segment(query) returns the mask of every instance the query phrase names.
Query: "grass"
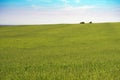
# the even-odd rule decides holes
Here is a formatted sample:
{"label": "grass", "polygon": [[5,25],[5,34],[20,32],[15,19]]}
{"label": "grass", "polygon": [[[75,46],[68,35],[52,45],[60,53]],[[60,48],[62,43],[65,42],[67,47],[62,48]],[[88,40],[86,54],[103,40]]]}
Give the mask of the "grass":
{"label": "grass", "polygon": [[102,24],[69,24],[49,25],[33,26],[35,25],[27,26],[12,26],[0,27],[0,80],[120,80],[120,23],[104,23]]}

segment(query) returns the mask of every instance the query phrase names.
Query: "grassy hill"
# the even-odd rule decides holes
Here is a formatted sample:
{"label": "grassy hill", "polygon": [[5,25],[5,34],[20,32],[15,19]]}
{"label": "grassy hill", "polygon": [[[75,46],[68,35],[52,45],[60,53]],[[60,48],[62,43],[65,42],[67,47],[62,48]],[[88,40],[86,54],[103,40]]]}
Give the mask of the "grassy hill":
{"label": "grassy hill", "polygon": [[10,27],[8,26],[0,27],[0,80],[120,80],[120,23],[105,23],[101,24],[65,24],[53,25],[49,25],[33,26],[35,25],[27,26],[16,26]]}

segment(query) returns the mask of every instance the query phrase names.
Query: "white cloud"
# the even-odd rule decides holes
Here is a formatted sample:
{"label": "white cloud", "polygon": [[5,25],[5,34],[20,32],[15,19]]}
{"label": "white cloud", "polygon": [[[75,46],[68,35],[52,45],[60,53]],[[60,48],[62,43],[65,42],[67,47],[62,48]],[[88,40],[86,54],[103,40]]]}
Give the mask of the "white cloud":
{"label": "white cloud", "polygon": [[[90,9],[97,8],[97,6],[91,5],[87,6],[89,5],[79,6],[75,6],[68,3],[70,3],[69,0],[61,0],[65,3],[64,4],[63,6],[64,6],[63,10],[86,10]],[[80,3],[80,0],[74,0],[76,3]]]}
{"label": "white cloud", "polygon": [[56,10],[51,10],[47,9],[47,10],[38,5],[36,5],[33,3],[31,3],[32,8],[35,8],[33,9],[26,9],[24,8],[20,10],[17,9],[12,11],[11,9],[5,11],[7,12],[2,12],[0,15],[0,24],[47,24],[64,23],[78,23],[82,21],[89,22],[89,21],[98,22],[109,22],[120,21],[120,9],[118,8],[116,8],[104,9],[104,11],[102,7],[100,10],[98,6],[91,6],[85,5],[87,6],[81,6],[75,7],[71,5],[70,5],[68,0],[61,0],[64,1],[66,5],[64,5],[64,8]]}
{"label": "white cloud", "polygon": [[95,6],[84,6],[74,7],[70,5],[66,5],[63,10],[88,10],[98,8]]}
{"label": "white cloud", "polygon": [[78,9],[85,9],[85,10],[89,9],[98,8],[95,6],[80,6],[82,7],[78,7]]}

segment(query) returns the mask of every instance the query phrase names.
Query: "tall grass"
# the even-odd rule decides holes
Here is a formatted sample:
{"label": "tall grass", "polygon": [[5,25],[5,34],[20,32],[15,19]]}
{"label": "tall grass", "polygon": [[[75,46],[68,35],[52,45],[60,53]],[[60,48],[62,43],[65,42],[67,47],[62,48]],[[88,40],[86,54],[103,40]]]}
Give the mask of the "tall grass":
{"label": "tall grass", "polygon": [[33,25],[29,26],[24,26],[4,27],[0,27],[0,80],[120,80],[120,23],[106,23],[102,24],[87,24],[83,25],[79,24],[74,24],[68,25],[70,24],[58,25],[45,25],[37,26]]}

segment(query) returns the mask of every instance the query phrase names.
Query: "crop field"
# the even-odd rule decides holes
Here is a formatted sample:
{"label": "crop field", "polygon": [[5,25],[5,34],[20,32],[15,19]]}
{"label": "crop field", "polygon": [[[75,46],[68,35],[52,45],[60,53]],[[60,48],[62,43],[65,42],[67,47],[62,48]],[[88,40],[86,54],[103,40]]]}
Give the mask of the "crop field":
{"label": "crop field", "polygon": [[120,23],[98,23],[96,24],[66,24],[46,25],[42,25],[10,26],[0,26],[0,80],[120,80]]}

